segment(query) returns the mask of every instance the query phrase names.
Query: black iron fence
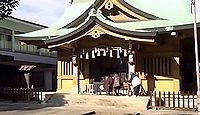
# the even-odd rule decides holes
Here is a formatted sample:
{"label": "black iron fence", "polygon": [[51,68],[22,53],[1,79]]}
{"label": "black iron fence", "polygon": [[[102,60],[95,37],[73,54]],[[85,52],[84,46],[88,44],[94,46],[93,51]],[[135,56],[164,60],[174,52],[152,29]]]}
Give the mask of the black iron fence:
{"label": "black iron fence", "polygon": [[6,88],[2,87],[4,88],[0,88],[0,99],[4,99],[11,100],[14,102],[21,101],[19,100],[28,101],[35,101],[39,103],[43,102],[42,101],[42,89],[38,89],[34,88],[35,89],[29,88]]}
{"label": "black iron fence", "polygon": [[196,110],[197,98],[197,94],[196,96],[195,92],[187,92],[189,91],[185,92],[184,91],[174,92],[165,92],[157,91],[159,92],[153,91],[155,92],[149,92],[150,96],[150,100],[149,101],[147,109],[148,107],[148,109],[154,107],[157,109],[167,108],[174,109],[192,109]]}

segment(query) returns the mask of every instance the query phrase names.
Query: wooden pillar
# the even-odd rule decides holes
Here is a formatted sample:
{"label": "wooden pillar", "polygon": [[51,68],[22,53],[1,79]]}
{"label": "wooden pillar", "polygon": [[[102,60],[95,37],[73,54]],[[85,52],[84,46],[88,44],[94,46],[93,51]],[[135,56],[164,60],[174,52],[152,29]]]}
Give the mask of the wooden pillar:
{"label": "wooden pillar", "polygon": [[44,71],[44,86],[45,90],[52,90],[52,71]]}
{"label": "wooden pillar", "polygon": [[12,46],[11,44],[12,48],[13,49],[11,49],[13,53],[15,50],[15,32],[16,31],[12,30]]}
{"label": "wooden pillar", "polygon": [[60,91],[61,89],[61,61],[57,61],[57,91]]}
{"label": "wooden pillar", "polygon": [[128,62],[128,75],[130,80],[130,74],[131,72],[135,73],[136,71],[135,70],[136,58],[134,50],[133,52],[133,48],[132,44],[129,43],[129,49]]}
{"label": "wooden pillar", "polygon": [[78,90],[79,86],[78,87],[79,83],[78,85],[79,82],[78,79],[79,81],[78,76],[78,65],[75,66],[73,63],[73,78],[74,76],[73,81],[73,86],[72,93],[77,94],[78,94]]}
{"label": "wooden pillar", "polygon": [[27,88],[30,88],[30,73],[24,73],[25,81],[26,79]]}

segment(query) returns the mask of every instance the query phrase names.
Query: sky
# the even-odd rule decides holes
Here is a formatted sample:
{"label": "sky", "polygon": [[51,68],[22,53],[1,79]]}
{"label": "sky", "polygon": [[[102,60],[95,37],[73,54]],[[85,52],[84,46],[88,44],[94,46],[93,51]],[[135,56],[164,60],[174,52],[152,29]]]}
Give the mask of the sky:
{"label": "sky", "polygon": [[[14,17],[29,21],[39,24],[46,25],[44,26],[49,26],[55,23],[63,14],[65,10],[65,8],[69,6],[70,5],[69,2],[71,0],[20,0],[20,4],[18,8],[12,13],[12,17],[13,15]],[[196,0],[197,2],[197,11],[200,17],[200,0]]]}
{"label": "sky", "polygon": [[196,0],[197,4],[196,2],[197,6],[196,5],[197,9],[196,7],[197,10],[197,13],[199,17],[200,15],[200,0]]}
{"label": "sky", "polygon": [[15,8],[17,9],[13,11],[12,16],[14,16],[14,17],[29,21],[39,24],[46,25],[44,26],[49,26],[56,22],[63,14],[65,10],[65,8],[69,6],[69,0],[20,0],[19,7]]}

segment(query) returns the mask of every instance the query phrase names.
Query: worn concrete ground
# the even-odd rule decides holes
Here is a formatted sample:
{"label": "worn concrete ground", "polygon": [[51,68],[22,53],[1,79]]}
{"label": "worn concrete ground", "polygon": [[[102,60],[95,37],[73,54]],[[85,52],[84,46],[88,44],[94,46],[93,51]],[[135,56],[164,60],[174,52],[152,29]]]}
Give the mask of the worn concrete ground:
{"label": "worn concrete ground", "polygon": [[[139,102],[144,99],[141,98],[143,97],[122,97],[102,96],[90,96],[70,95],[65,95],[64,97],[63,95],[63,100],[67,100],[67,104],[63,104],[53,103],[53,102],[54,101],[59,103],[60,99],[54,99],[52,103],[42,104],[30,103],[22,102],[14,103],[7,101],[0,101],[0,115],[36,115],[34,114],[41,115],[85,115],[83,114],[90,115],[134,115],[137,113],[141,113],[141,115],[197,115],[197,112],[193,111],[170,110],[147,110],[141,107],[144,105]],[[131,102],[131,100],[139,100],[136,102]],[[131,106],[128,106],[124,103],[122,102],[126,102]],[[87,113],[91,113],[92,114],[87,114]],[[117,103],[121,102],[121,104]]]}

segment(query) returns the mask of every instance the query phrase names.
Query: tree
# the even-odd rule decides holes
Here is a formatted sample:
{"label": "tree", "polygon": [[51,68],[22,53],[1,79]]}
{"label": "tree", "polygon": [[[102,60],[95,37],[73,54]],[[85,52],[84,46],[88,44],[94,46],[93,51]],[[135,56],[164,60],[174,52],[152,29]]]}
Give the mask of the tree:
{"label": "tree", "polygon": [[12,11],[16,9],[17,6],[18,8],[19,2],[21,0],[0,0],[0,18],[4,18],[10,15],[11,15]]}

